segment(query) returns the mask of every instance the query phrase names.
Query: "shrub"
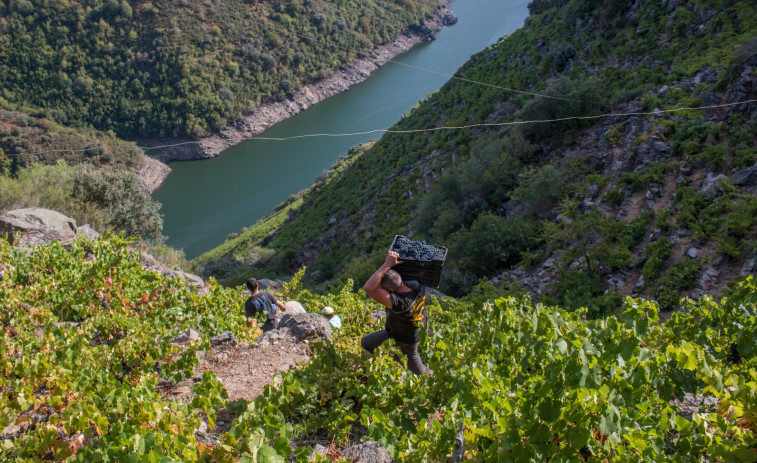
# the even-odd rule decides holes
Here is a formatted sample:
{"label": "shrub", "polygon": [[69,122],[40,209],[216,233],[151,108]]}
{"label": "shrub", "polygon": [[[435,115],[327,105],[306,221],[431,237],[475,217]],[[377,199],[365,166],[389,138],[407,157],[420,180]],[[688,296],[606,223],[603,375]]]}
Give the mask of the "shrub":
{"label": "shrub", "polygon": [[161,236],[162,224],[162,219],[158,212],[160,205],[152,200],[141,186],[136,175],[132,172],[117,168],[97,170],[89,166],[82,166],[78,168],[73,180],[73,197],[84,204],[86,208],[96,207],[98,213],[89,215],[95,221],[94,226],[124,232],[131,237],[142,237],[148,239],[156,239]]}

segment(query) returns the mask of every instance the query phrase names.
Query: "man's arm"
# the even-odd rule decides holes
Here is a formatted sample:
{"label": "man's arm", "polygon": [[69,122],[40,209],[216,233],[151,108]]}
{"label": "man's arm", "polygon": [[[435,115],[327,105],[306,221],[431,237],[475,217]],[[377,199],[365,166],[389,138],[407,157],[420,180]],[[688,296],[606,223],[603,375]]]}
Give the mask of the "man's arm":
{"label": "man's arm", "polygon": [[388,308],[392,307],[390,295],[388,291],[381,287],[381,279],[392,267],[400,263],[398,253],[393,251],[389,251],[385,261],[379,269],[377,269],[364,285],[363,289],[370,297]]}

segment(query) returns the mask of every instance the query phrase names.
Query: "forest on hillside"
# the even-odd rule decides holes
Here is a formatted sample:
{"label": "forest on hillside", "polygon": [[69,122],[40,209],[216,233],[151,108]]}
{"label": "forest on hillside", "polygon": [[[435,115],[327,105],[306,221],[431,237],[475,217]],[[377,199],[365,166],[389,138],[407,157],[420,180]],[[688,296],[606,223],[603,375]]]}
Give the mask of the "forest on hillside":
{"label": "forest on hillside", "polygon": [[285,98],[301,86],[321,78],[422,20],[438,5],[430,0],[247,0],[216,1],[160,0],[149,2],[122,0],[89,0],[78,2],[51,0],[1,0],[0,5],[0,107],[11,110],[31,110],[33,115],[65,125],[85,126],[114,131],[121,137],[188,135],[195,138],[219,129],[263,102]]}
{"label": "forest on hillside", "polygon": [[[490,124],[501,125],[460,130],[436,130],[424,133],[388,134],[367,148],[354,150],[308,191],[279,206],[281,210],[196,260],[205,272],[227,282],[238,282],[248,274],[285,275],[302,265],[309,267],[308,283],[325,288],[350,278],[363,282],[381,262],[395,233],[447,246],[450,250],[440,289],[447,294],[463,295],[480,282],[514,270],[534,277],[503,283],[510,290],[530,293],[571,308],[592,307],[595,316],[616,310],[623,296],[632,292],[658,298],[666,311],[678,306],[679,297],[709,285],[720,291],[739,272],[753,272],[757,224],[757,199],[752,176],[757,156],[757,125],[754,99],[757,95],[757,8],[747,1],[532,1],[526,26],[473,57],[450,82],[392,127],[399,130]],[[553,122],[521,124],[535,119]]]}

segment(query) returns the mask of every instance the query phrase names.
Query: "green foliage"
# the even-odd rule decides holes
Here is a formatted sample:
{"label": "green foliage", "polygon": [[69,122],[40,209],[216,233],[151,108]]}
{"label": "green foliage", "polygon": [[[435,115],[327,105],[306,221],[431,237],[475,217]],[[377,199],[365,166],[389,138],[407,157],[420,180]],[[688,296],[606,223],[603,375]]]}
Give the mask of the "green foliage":
{"label": "green foliage", "polygon": [[111,132],[102,132],[89,129],[64,127],[41,114],[31,111],[32,114],[16,111],[7,111],[1,108],[3,103],[0,97],[0,175],[14,174],[37,163],[52,164],[64,159],[70,166],[84,163],[100,166],[118,165],[134,169],[142,164],[142,150],[135,145],[119,139]]}
{"label": "green foliage", "polygon": [[[207,451],[193,436],[202,412],[212,418],[224,402],[225,390],[209,372],[195,387],[196,399],[190,406],[161,397],[157,392],[159,379],[191,377],[196,361],[195,350],[207,349],[210,336],[229,330],[248,342],[257,335],[247,330],[241,305],[241,290],[222,288],[211,282],[209,295],[204,298],[178,280],[171,280],[142,268],[140,252],[126,248],[128,241],[116,236],[92,242],[79,238],[69,251],[57,244],[33,248],[29,254],[10,246],[7,240],[0,238],[0,261],[14,266],[1,272],[0,289],[2,331],[0,335],[0,388],[0,428],[16,423],[29,424],[33,413],[44,420],[42,425],[25,427],[15,440],[4,440],[0,453],[2,461],[37,461],[52,458],[79,461],[157,461],[165,459],[200,462]],[[203,341],[182,348],[169,343],[170,338],[190,327],[202,331]]]}
{"label": "green foliage", "polygon": [[585,270],[562,272],[553,291],[547,299],[547,301],[553,300],[557,301],[568,310],[576,310],[583,309],[589,318],[595,319],[618,313],[622,304],[622,297],[615,291],[606,289],[601,277],[598,273]]}
{"label": "green foliage", "polygon": [[670,255],[673,245],[674,244],[664,237],[656,241],[645,246],[644,252],[646,257],[646,261],[642,269],[642,275],[646,284],[649,284],[655,278],[658,276],[660,271]]}
{"label": "green foliage", "polygon": [[[278,276],[306,264],[311,270],[304,280],[313,287],[325,287],[352,277],[362,282],[385,252],[395,234],[410,234],[451,248],[439,289],[448,294],[463,294],[483,279],[517,264],[516,251],[561,256],[560,266],[592,272],[620,271],[629,267],[655,216],[653,212],[637,213],[641,194],[654,185],[668,195],[678,172],[691,187],[707,163],[724,171],[754,164],[756,125],[745,107],[729,107],[729,121],[713,123],[704,111],[682,111],[660,116],[620,116],[641,107],[667,109],[705,104],[704,95],[725,101],[734,77],[741,74],[749,54],[739,50],[753,38],[757,17],[751,4],[742,1],[709,19],[710,5],[691,1],[668,11],[659,2],[645,1],[630,11],[631,1],[533,1],[526,26],[472,57],[446,85],[414,108],[392,128],[398,131],[429,127],[520,122],[529,119],[571,118],[563,121],[426,133],[388,133],[318,189],[303,194],[301,206],[257,236],[246,234],[224,245],[220,268]],[[711,249],[712,241],[736,262],[754,243],[752,200],[724,181],[722,196],[704,197],[690,187],[679,186],[672,208],[657,212],[657,225],[666,232],[681,228]],[[486,241],[506,228],[500,219],[518,217],[533,239],[490,243]],[[238,265],[258,247],[274,250],[276,256],[261,268]],[[711,71],[733,62],[729,84],[721,88],[713,84]],[[602,201],[590,206],[584,197],[587,187],[595,182]],[[603,295],[589,278],[585,288],[574,287],[576,294]],[[507,92],[497,86],[542,94]],[[663,265],[654,272],[658,277],[668,269]],[[698,77],[701,81],[695,88],[688,84]],[[488,88],[462,79],[491,84]]]}
{"label": "green foliage", "polygon": [[[359,338],[383,325],[369,315],[380,306],[352,289],[352,281],[323,295],[302,289],[302,271],[288,284],[282,297],[297,299],[314,312],[329,304],[342,315],[343,327],[329,344],[313,343],[311,361],[285,373],[252,402],[227,404],[224,388],[210,372],[194,385],[195,399],[189,404],[163,398],[156,392],[159,378],[190,376],[197,349],[208,349],[208,337],[230,329],[245,343],[255,338],[244,326],[241,288],[225,289],[211,283],[209,295],[202,297],[179,282],[140,268],[140,255],[125,248],[125,240],[114,237],[94,242],[77,241],[70,252],[58,245],[40,246],[27,255],[0,239],[0,261],[12,264],[0,280],[2,300],[0,343],[0,426],[27,421],[30,411],[46,415],[47,421],[2,444],[0,458],[10,462],[69,458],[73,461],[265,461],[308,460],[313,442],[345,446],[357,439],[378,441],[399,461],[410,463],[447,460],[459,426],[464,428],[466,456],[477,461],[523,461],[536,455],[545,460],[669,461],[675,455],[704,460],[751,461],[755,459],[757,356],[757,286],[750,276],[718,303],[706,296],[696,304],[684,299],[682,311],[660,324],[656,303],[630,299],[616,302],[612,316],[587,321],[594,307],[572,312],[533,303],[529,298],[499,297],[483,286],[468,299],[431,299],[426,306],[435,337],[422,336],[421,355],[435,375],[415,378],[392,358],[399,350],[388,342],[372,356],[361,351]],[[218,444],[212,448],[198,442],[194,434],[203,413],[211,422],[224,404],[239,413]],[[686,394],[715,397],[719,405],[684,418],[677,401]],[[183,349],[168,342],[172,335],[189,327],[201,329],[202,340]],[[58,323],[69,319],[80,320],[80,325]]]}
{"label": "green foliage", "polygon": [[679,299],[681,291],[692,289],[696,282],[696,278],[700,271],[702,266],[701,262],[693,260],[685,259],[672,264],[658,280],[655,290],[655,295],[662,310],[673,310],[679,307]]}
{"label": "green foliage", "polygon": [[[572,80],[567,77],[563,76],[550,82],[544,93],[561,99],[552,98],[545,96],[537,96],[527,102],[520,111],[520,120],[527,121],[549,121],[557,119],[584,116],[593,116],[597,114],[601,104],[603,95],[597,90],[603,88],[590,78],[583,78],[579,80]],[[547,122],[541,122],[524,125],[521,129],[526,137],[532,141],[540,138],[553,136],[564,131],[575,129],[590,124],[577,118],[559,121]]]}
{"label": "green foliage", "polygon": [[149,239],[155,239],[161,236],[162,224],[162,219],[158,213],[160,205],[152,200],[141,186],[137,177],[133,172],[117,169],[111,169],[99,170],[85,167],[79,170],[73,180],[73,199],[97,208],[98,220],[94,221],[93,226],[101,225],[114,230],[124,231],[128,237],[143,237]]}
{"label": "green foliage", "polygon": [[294,2],[265,2],[234,0],[211,5],[175,1],[143,3],[91,0],[71,3],[36,0],[4,1],[0,31],[0,94],[14,104],[44,109],[49,118],[61,124],[90,125],[102,130],[114,129],[120,136],[169,135],[200,136],[217,129],[263,102],[284,98],[297,88],[329,74],[379,44],[386,42],[423,18],[436,6],[433,1],[403,0],[401,4],[368,0],[357,3],[350,0]]}
{"label": "green foliage", "polygon": [[528,249],[532,241],[534,231],[531,223],[522,217],[518,216],[507,218],[487,213],[479,216],[469,229],[461,232],[456,235],[450,246],[453,255],[458,263],[462,263],[465,268],[473,270],[477,275],[485,275],[497,269],[516,262],[520,260],[520,254]]}
{"label": "green foliage", "polygon": [[512,192],[512,198],[514,202],[522,207],[528,212],[542,218],[553,208],[562,197],[564,190],[564,182],[557,168],[551,164],[538,169],[530,168],[524,170],[518,177],[518,185]]}

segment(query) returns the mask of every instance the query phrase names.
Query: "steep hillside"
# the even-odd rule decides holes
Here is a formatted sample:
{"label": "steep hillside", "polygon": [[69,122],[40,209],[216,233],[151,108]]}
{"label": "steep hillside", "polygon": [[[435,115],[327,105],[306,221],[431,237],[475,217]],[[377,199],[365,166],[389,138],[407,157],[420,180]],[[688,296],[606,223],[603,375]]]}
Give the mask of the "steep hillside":
{"label": "steep hillside", "polygon": [[349,277],[362,282],[380,263],[394,235],[400,233],[450,247],[450,253],[440,290],[454,294],[465,293],[480,280],[519,267],[492,280],[571,307],[591,306],[598,314],[618,307],[623,293],[659,297],[665,310],[677,306],[679,295],[721,291],[739,273],[754,273],[757,200],[755,190],[757,76],[757,9],[750,2],[532,1],[527,26],[473,57],[443,89],[431,96],[392,128],[397,131],[466,126],[470,128],[387,134],[368,150],[356,150],[328,177],[273,217],[241,233],[239,237],[197,259],[207,273],[238,282],[247,274],[285,274],[305,264],[311,284],[331,284]]}
{"label": "steep hillside", "polygon": [[148,192],[153,190],[168,173],[168,167],[145,156],[140,148],[116,137],[112,131],[103,132],[92,129],[64,127],[31,111],[8,111],[0,109],[0,213],[15,209],[41,206],[59,211],[75,219],[79,225],[89,224],[99,230],[124,232],[129,236],[138,236],[154,240],[161,236],[162,220],[158,212],[160,205],[151,199]]}
{"label": "steep hillside", "polygon": [[[359,338],[382,324],[374,312],[381,307],[351,289],[351,283],[323,295],[301,289],[298,274],[279,297],[298,300],[312,313],[327,305],[337,308],[344,324],[329,343],[311,342],[311,362],[283,373],[254,400],[228,401],[225,387],[211,371],[196,371],[214,336],[229,330],[242,342],[235,351],[255,349],[256,324],[245,324],[242,287],[224,288],[211,282],[207,296],[141,266],[140,254],[128,248],[122,239],[110,237],[92,242],[79,239],[68,250],[55,243],[21,251],[0,240],[0,460],[10,462],[49,461],[149,461],[282,463],[286,461],[349,462],[344,448],[366,440],[382,446],[395,462],[448,462],[454,445],[465,453],[465,460],[495,462],[563,461],[568,462],[754,461],[757,456],[757,309],[757,287],[751,277],[740,283],[731,296],[717,302],[707,295],[696,304],[690,301],[670,320],[661,324],[656,303],[627,299],[619,316],[586,321],[586,310],[575,312],[533,303],[530,299],[476,294],[462,300],[447,298],[429,303],[428,311],[434,337],[423,336],[420,353],[435,375],[415,378],[394,360],[395,347],[386,346],[374,355],[361,354]],[[184,402],[161,394],[166,386],[182,381],[192,398]],[[194,342],[172,342],[173,336],[190,328],[199,332]],[[313,454],[316,447],[326,447],[320,456]]]}
{"label": "steep hillside", "polygon": [[220,128],[262,102],[284,98],[302,85],[320,78],[355,59],[357,55],[389,40],[427,16],[438,4],[431,0],[356,1],[352,0],[233,0],[224,2],[176,0],[143,1],[91,0],[77,2],[30,0],[1,0],[0,5],[0,96],[12,103],[43,109],[47,118],[62,124],[91,125],[102,130],[114,130],[119,136],[172,135],[199,136]]}

